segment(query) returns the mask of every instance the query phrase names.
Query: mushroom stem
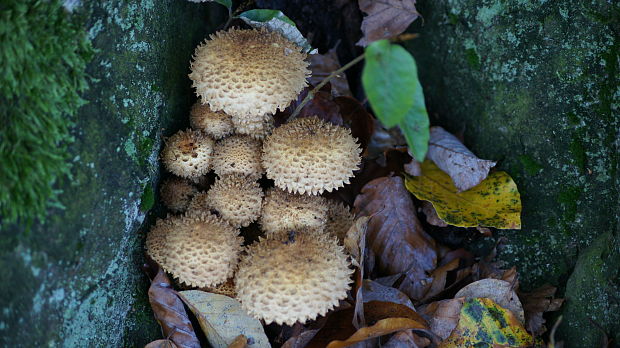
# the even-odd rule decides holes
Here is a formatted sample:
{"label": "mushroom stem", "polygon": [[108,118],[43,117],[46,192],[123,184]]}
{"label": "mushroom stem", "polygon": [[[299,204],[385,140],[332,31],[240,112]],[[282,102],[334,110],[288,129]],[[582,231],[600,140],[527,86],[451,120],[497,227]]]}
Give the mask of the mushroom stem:
{"label": "mushroom stem", "polygon": [[326,84],[333,78],[337,76],[364,59],[365,54],[363,53],[358,56],[345,65],[338,69],[334,71],[324,79],[315,87],[313,88],[296,108],[286,122],[289,122],[296,118],[299,114],[301,110],[313,97],[315,93],[316,93]]}

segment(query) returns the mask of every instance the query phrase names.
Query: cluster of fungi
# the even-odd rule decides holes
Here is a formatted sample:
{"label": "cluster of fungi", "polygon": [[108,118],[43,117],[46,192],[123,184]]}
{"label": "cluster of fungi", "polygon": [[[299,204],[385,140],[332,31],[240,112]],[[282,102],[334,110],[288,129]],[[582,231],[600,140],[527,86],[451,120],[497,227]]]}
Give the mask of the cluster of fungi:
{"label": "cluster of fungi", "polygon": [[[324,315],[346,297],[350,287],[352,270],[349,258],[342,245],[344,236],[353,222],[353,215],[345,205],[320,196],[346,185],[359,167],[361,150],[348,128],[329,123],[315,116],[298,118],[275,127],[273,114],[287,108],[307,84],[309,73],[305,53],[297,46],[277,33],[266,30],[233,29],[218,32],[196,48],[191,67],[190,77],[199,99],[190,112],[190,129],[178,132],[167,140],[161,156],[162,163],[174,177],[167,179],[161,187],[161,198],[172,214],[156,222],[147,235],[146,247],[148,255],[182,285],[204,289],[236,297],[250,314],[266,323],[288,324],[315,319],[319,315]],[[255,222],[259,225],[263,235],[251,244],[243,246],[242,229]],[[216,181],[204,192],[198,188],[212,170]]]}

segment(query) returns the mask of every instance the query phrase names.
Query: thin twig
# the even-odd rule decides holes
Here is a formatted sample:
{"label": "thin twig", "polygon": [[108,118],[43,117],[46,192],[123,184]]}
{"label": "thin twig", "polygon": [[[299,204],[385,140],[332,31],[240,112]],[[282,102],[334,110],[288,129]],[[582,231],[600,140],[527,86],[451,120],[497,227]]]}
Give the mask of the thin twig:
{"label": "thin twig", "polygon": [[334,71],[324,79],[316,86],[311,90],[303,100],[296,108],[289,118],[288,118],[287,122],[291,121],[297,117],[301,110],[314,96],[320,89],[332,79],[336,77],[351,67],[359,62],[364,58],[365,54],[363,53],[355,58],[351,61],[345,65],[338,69]]}
{"label": "thin twig", "polygon": [[231,7],[227,7],[228,13],[228,18],[224,26],[223,27],[224,30],[227,29],[231,22],[233,18],[232,8]]}

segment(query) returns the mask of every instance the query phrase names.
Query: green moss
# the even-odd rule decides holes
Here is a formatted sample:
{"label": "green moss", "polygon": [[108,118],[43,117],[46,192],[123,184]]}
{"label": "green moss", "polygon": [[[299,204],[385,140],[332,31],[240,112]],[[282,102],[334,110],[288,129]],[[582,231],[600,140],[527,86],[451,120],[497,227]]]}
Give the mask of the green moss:
{"label": "green moss", "polygon": [[519,155],[518,159],[522,165],[523,169],[525,170],[527,174],[532,175],[538,174],[543,168],[539,163],[534,160],[531,156],[527,155]]}
{"label": "green moss", "polygon": [[147,183],[145,188],[141,197],[140,207],[141,211],[145,212],[151,209],[154,205],[155,197],[153,188],[151,183]]}
{"label": "green moss", "polygon": [[587,158],[585,150],[582,141],[578,135],[574,135],[569,146],[569,151],[572,156],[574,164],[579,168],[581,172],[584,172],[586,167],[586,162]]}
{"label": "green moss", "polygon": [[480,59],[478,55],[478,54],[474,48],[467,48],[465,51],[465,57],[470,67],[477,70],[481,67]]}
{"label": "green moss", "polygon": [[557,197],[557,202],[563,207],[565,220],[574,220],[576,216],[578,204],[577,202],[581,196],[582,192],[581,188],[577,186],[570,186],[560,191]]}
{"label": "green moss", "polygon": [[0,127],[0,177],[5,179],[0,192],[0,217],[3,222],[32,221],[37,218],[42,220],[47,207],[58,206],[58,192],[53,189],[54,184],[62,177],[70,174],[70,165],[68,161],[67,145],[74,141],[70,131],[74,124],[73,117],[85,101],[78,94],[87,88],[86,65],[93,55],[93,51],[79,20],[75,17],[70,18],[59,1],[22,0],[6,0],[0,6],[0,57],[3,62],[0,66],[0,123],[11,127]]}

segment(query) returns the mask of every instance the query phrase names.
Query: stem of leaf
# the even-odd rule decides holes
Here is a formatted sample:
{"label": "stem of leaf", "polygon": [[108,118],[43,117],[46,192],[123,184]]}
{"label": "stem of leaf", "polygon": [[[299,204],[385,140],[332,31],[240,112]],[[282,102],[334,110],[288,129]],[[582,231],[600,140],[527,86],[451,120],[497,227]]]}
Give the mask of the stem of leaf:
{"label": "stem of leaf", "polygon": [[231,7],[227,7],[228,13],[228,18],[223,28],[223,29],[227,29],[231,22],[233,18],[232,8]]}
{"label": "stem of leaf", "polygon": [[289,118],[286,120],[289,122],[296,118],[299,114],[301,110],[314,96],[321,88],[327,84],[330,80],[339,75],[359,62],[364,58],[365,54],[363,53],[358,56],[345,65],[338,69],[334,71],[313,88],[296,108]]}

